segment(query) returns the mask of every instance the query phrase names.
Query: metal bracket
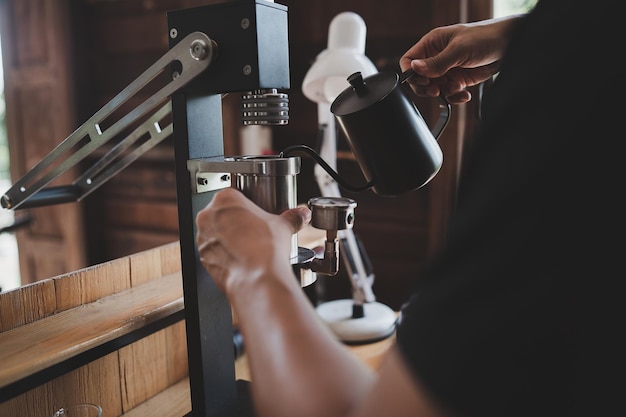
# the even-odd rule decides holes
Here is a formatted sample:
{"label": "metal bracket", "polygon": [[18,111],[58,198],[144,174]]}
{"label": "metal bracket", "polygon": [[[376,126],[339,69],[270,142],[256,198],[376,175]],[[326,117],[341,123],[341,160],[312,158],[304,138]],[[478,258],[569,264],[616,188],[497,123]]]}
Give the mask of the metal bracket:
{"label": "metal bracket", "polygon": [[[62,142],[20,179],[0,198],[2,208],[11,209],[31,207],[75,201],[79,201],[154,146],[172,133],[172,125],[161,127],[160,122],[171,113],[169,97],[207,68],[217,54],[217,44],[202,32],[194,32],[178,43]],[[45,188],[52,181],[73,167],[111,139],[121,134],[139,120],[146,116],[150,117],[109,151],[93,166],[70,185]],[[102,124],[116,110],[126,103],[172,64],[177,64],[177,69],[169,82],[154,94],[104,130]],[[143,140],[135,149],[128,150],[143,138]],[[156,112],[148,116],[157,107]]]}
{"label": "metal bracket", "polygon": [[[245,174],[250,175],[273,176],[296,175],[300,170],[300,158],[296,157],[286,158],[281,158],[274,156],[244,156],[240,157],[225,157],[203,158],[188,160],[187,165],[188,170],[193,181],[192,186],[192,191],[197,194],[211,191],[215,191],[232,185],[232,174]],[[270,165],[268,162],[274,162]]]}
{"label": "metal bracket", "polygon": [[231,177],[230,173],[221,173],[223,172],[215,173],[199,172],[195,174],[196,181],[195,186],[195,193],[198,194],[212,191],[216,191],[220,189],[227,188],[231,185]]}

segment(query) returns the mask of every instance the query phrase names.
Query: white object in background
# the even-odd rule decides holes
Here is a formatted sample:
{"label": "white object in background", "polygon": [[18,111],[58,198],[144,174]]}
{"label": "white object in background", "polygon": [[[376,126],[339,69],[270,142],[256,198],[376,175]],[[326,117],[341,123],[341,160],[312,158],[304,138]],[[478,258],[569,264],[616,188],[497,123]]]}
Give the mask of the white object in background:
{"label": "white object in background", "polygon": [[[21,277],[19,265],[19,255],[16,237],[14,233],[2,233],[0,236],[0,270],[3,272],[0,275],[0,291],[6,291],[14,289],[21,285]],[[15,220],[14,212],[9,210],[0,210],[0,227],[7,226],[13,223]],[[11,184],[9,180],[0,179],[0,189],[5,190],[10,188]]]}
{"label": "white object in background", "polygon": [[317,313],[333,332],[336,335],[343,341],[349,343],[365,343],[374,342],[386,338],[394,333],[397,320],[397,315],[390,307],[378,302],[369,302],[363,304],[364,312],[364,317],[357,319],[352,317],[353,300],[345,299],[340,299],[320,304],[317,308]]}
{"label": "white object in background", "polygon": [[355,72],[360,71],[364,78],[377,72],[377,68],[365,54],[366,25],[363,19],[357,14],[353,12],[342,12],[333,18],[329,26],[327,49],[318,54],[315,61],[305,76],[303,81],[302,90],[305,96],[310,100],[317,103],[321,102],[332,103],[343,90],[349,86],[347,77]]}
{"label": "white object in background", "polygon": [[241,154],[246,156],[267,155],[272,154],[272,132],[270,126],[256,125],[248,125],[241,128],[240,134]]}
{"label": "white object in background", "polygon": [[[350,86],[347,80],[348,76],[360,71],[364,78],[377,72],[375,65],[365,55],[366,26],[362,17],[353,12],[343,12],[334,17],[329,26],[327,49],[319,53],[303,80],[302,91],[307,98],[318,104],[318,123],[322,137],[320,155],[333,170],[337,171],[336,154],[336,131],[334,115],[330,112],[330,105],[343,90]],[[337,231],[342,244],[347,246],[341,254],[346,261],[348,251],[352,260],[344,262],[352,287],[352,299],[336,300],[322,303],[317,306],[317,312],[339,339],[348,343],[365,343],[385,338],[394,333],[396,321],[396,313],[389,307],[376,301],[371,287],[375,276],[367,273],[362,256],[362,252],[352,229]],[[337,182],[322,168],[317,163],[314,168],[314,173],[323,197],[341,197]]]}

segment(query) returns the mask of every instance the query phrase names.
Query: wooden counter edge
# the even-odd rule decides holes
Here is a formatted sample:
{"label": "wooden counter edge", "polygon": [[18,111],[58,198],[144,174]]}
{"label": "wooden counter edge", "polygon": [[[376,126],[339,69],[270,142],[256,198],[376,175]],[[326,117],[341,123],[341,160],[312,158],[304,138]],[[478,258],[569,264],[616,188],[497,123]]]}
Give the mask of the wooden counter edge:
{"label": "wooden counter edge", "polygon": [[175,273],[163,277],[157,278],[147,283],[53,315],[37,321],[0,333],[0,355],[3,359],[3,365],[0,369],[0,388],[96,347],[114,339],[146,326],[150,323],[184,309],[181,274]]}

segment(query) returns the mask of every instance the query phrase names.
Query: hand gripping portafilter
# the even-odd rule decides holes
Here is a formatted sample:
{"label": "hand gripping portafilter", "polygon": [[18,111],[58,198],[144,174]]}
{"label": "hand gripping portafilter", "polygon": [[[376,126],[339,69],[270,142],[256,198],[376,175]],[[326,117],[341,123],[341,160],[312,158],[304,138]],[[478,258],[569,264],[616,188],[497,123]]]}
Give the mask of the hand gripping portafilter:
{"label": "hand gripping portafilter", "polygon": [[[239,190],[252,201],[267,212],[278,214],[297,206],[297,176],[300,172],[301,164],[300,157],[280,155],[244,156],[215,159],[190,160],[187,165],[194,178],[198,193],[206,189],[215,189],[230,186]],[[312,284],[316,279],[315,273],[334,276],[339,270],[339,245],[336,231],[353,228],[355,201],[347,198],[323,197],[311,199],[308,204],[312,212],[311,225],[316,228],[326,230],[327,234],[323,257],[317,257],[313,250],[298,246],[297,234],[293,234],[290,255],[290,259],[302,287]]]}

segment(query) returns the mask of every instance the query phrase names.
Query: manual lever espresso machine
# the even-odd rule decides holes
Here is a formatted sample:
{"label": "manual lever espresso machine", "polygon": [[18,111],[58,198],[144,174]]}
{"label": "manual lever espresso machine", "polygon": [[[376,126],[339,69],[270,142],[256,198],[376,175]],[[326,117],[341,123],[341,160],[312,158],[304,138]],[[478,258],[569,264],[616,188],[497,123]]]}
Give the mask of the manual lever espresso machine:
{"label": "manual lever espresso machine", "polygon": [[[296,177],[300,170],[300,157],[283,155],[226,157],[223,150],[222,114],[221,101],[224,94],[242,92],[242,120],[244,125],[282,125],[288,123],[288,96],[278,90],[290,88],[287,7],[270,1],[258,0],[239,0],[231,2],[169,12],[167,16],[170,50],[54,149],[10,188],[1,198],[3,208],[13,210],[80,201],[163,139],[173,135],[175,156],[179,226],[192,408],[191,416],[231,415],[228,409],[237,409],[237,385],[235,380],[232,318],[229,304],[200,263],[195,240],[195,216],[221,188],[233,186],[267,211],[279,213],[297,204]],[[294,234],[290,257],[297,278],[304,287],[315,281],[316,273],[335,275],[338,268],[338,250],[337,231],[352,227],[356,202],[345,198],[321,197],[308,202],[313,212],[312,226],[328,230],[323,258],[309,249],[300,248]],[[52,181],[70,169],[77,169],[80,162],[108,143],[107,152],[68,185],[48,186]],[[113,115],[147,86],[151,86],[162,73],[168,81],[150,97],[117,119]]]}

